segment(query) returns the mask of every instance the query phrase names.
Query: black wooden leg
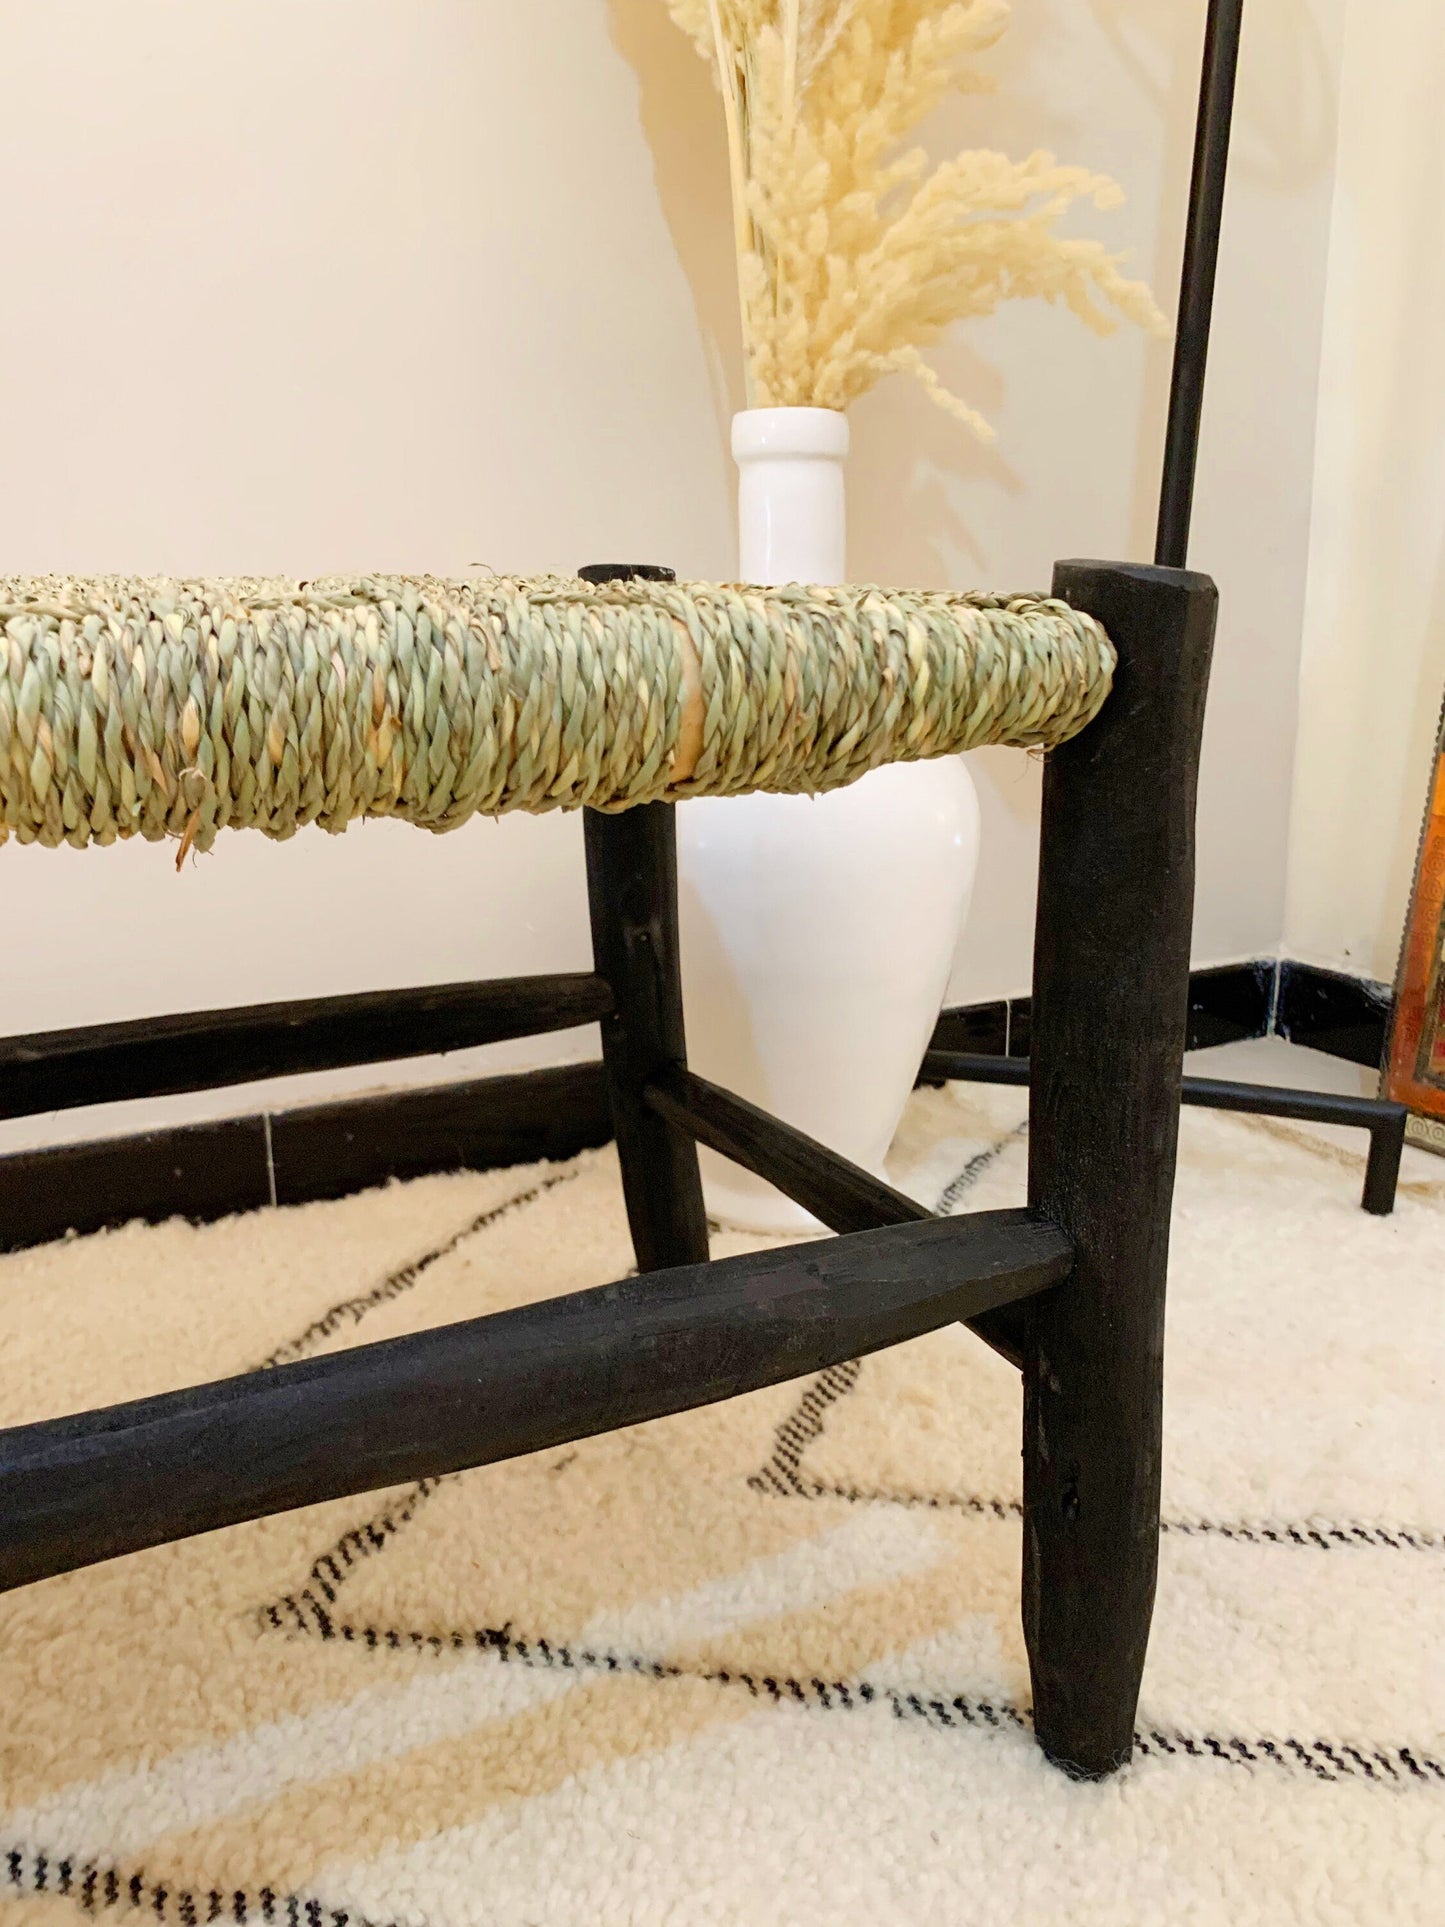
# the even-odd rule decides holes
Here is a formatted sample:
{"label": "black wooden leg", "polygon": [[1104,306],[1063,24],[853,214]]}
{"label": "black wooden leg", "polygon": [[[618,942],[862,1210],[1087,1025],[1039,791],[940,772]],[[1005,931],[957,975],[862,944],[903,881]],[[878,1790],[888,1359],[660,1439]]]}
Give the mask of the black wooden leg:
{"label": "black wooden leg", "polygon": [[584,813],[589,904],[596,970],[612,988],[616,1010],[601,1021],[603,1052],[630,1226],[639,1270],[648,1271],[707,1260],[708,1238],[696,1146],[690,1135],[651,1112],[641,1097],[647,1082],[666,1068],[686,1064],[680,975],[674,809],[669,803],[651,803],[612,816],[589,810]]}
{"label": "black wooden leg", "polygon": [[1099,618],[1120,648],[1116,687],[1095,725],[1047,759],[1032,1014],[1029,1202],[1071,1234],[1078,1254],[1071,1280],[1036,1302],[1025,1323],[1023,1612],[1038,1740],[1052,1760],[1080,1777],[1101,1777],[1128,1761],[1155,1591],[1159,1507],[1164,1293],[1188,993],[1196,775],[1216,606],[1214,585],[1201,575],[1142,567],[1067,562],[1056,569],[1053,593]]}

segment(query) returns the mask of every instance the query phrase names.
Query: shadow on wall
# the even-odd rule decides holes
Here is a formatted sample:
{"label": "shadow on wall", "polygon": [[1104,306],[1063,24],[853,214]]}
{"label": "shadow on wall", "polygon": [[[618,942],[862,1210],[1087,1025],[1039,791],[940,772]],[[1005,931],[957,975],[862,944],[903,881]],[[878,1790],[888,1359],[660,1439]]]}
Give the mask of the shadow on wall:
{"label": "shadow on wall", "polygon": [[[1281,196],[1298,192],[1333,164],[1338,104],[1330,54],[1319,24],[1320,4],[1337,9],[1342,0],[1274,0],[1245,10],[1231,136],[1229,176]],[[1154,103],[1163,131],[1162,212],[1152,268],[1153,285],[1165,311],[1173,317],[1182,262],[1207,3],[1162,8],[1155,0],[1089,0],[1090,12],[1121,66],[1131,75],[1141,97]],[[1136,485],[1131,524],[1131,545],[1136,556],[1152,556],[1158,501],[1158,464],[1168,413],[1170,367],[1166,357],[1155,357],[1147,365],[1136,455]],[[1227,225],[1221,247],[1221,275],[1229,273]]]}
{"label": "shadow on wall", "polygon": [[[1230,161],[1231,174],[1243,175],[1256,185],[1287,193],[1308,185],[1333,160],[1337,104],[1329,52],[1319,24],[1319,0],[1271,0],[1269,5],[1246,7]],[[1157,0],[1089,0],[1090,11],[1123,67],[1133,75],[1142,93],[1156,100],[1175,136],[1170,165],[1180,173],[1181,201],[1187,188],[1205,6],[1160,7]]]}
{"label": "shadow on wall", "polygon": [[730,420],[745,403],[739,311],[733,249],[726,144],[719,97],[705,66],[659,0],[608,0],[613,42],[639,78],[639,117],[655,162],[654,175],[659,200],[693,296],[702,337],[706,345],[712,395],[721,443],[730,460]]}

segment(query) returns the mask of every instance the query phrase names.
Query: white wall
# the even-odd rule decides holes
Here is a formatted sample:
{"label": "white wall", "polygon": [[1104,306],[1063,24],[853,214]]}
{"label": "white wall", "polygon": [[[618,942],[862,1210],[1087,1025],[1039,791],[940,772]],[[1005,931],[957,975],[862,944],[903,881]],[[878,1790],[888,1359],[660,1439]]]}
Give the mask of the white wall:
{"label": "white wall", "polygon": [[[6,456],[0,502],[4,568],[212,572],[563,567],[617,552],[672,561],[684,574],[728,574],[733,551],[725,423],[737,396],[736,325],[717,106],[703,71],[655,0],[390,0],[0,0],[8,95],[0,137],[0,254],[13,270],[0,324]],[[587,955],[576,822],[480,823],[438,841],[389,823],[278,847],[238,836],[176,878],[169,848],[0,853],[4,1031],[347,989],[584,964]],[[1274,948],[1280,925],[1343,0],[1271,0],[1247,25],[1194,554],[1221,581],[1224,614],[1203,784],[1197,956],[1210,961]],[[891,382],[856,410],[852,492],[853,573],[891,581],[1037,587],[1057,554],[1148,555],[1168,376],[1168,347],[1127,336],[1100,344],[1064,315],[1022,308],[960,334],[940,363],[998,424],[999,446],[983,452],[905,383]],[[1056,150],[1114,172],[1131,194],[1122,214],[1094,217],[1172,302],[1181,244],[1204,0],[1019,0],[994,99],[950,109],[939,140]],[[983,755],[988,854],[953,995],[1000,995],[1027,982],[1038,776],[1025,758]],[[94,1114],[7,1128],[0,1145],[115,1127]],[[510,1063],[590,1050],[583,1035],[510,1048]],[[211,1095],[164,1105],[168,1117],[215,1112],[235,1099]]]}
{"label": "white wall", "polygon": [[[733,546],[729,485],[691,296],[655,193],[633,70],[615,47],[601,0],[534,0],[526,8],[475,0],[8,0],[0,12],[9,105],[0,123],[0,256],[14,265],[0,315],[4,568],[313,574],[351,568],[563,570],[616,554],[667,559],[688,574],[720,573]],[[441,839],[386,822],[280,845],[234,836],[176,877],[171,847],[0,851],[5,1032],[392,984],[589,965],[578,820],[479,822]],[[113,1127],[93,1114],[12,1127],[2,1144]],[[499,1053],[512,1062],[592,1052],[596,1040],[577,1034]],[[218,1093],[163,1106],[166,1117],[209,1113],[236,1101]],[[369,1071],[325,1085],[378,1082]]]}
{"label": "white wall", "polygon": [[1393,979],[1426,795],[1431,747],[1445,681],[1445,252],[1441,244],[1441,193],[1445,175],[1445,14],[1437,0],[1393,0],[1387,33],[1371,0],[1349,0],[1333,240],[1329,272],[1285,943],[1288,954],[1358,974]]}

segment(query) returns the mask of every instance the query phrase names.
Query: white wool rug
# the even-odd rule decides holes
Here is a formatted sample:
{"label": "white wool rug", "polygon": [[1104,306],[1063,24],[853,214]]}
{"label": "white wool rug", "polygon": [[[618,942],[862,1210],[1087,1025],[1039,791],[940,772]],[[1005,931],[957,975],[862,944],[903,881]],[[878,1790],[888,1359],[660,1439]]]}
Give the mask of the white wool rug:
{"label": "white wool rug", "polygon": [[[961,1329],[718,1407],[426,1485],[318,1507],[63,1577],[0,1599],[0,1922],[61,1927],[81,1910],[171,1925],[590,1927],[614,1923],[1262,1924],[1445,1921],[1445,1315],[1445,1172],[1416,1153],[1392,1220],[1359,1212],[1357,1152],[1292,1127],[1195,1111],[1184,1114],[1168,1333],[1166,1515],[1158,1605],[1132,1766],[1106,1785],[1072,1784],[1035,1750],[1019,1617],[1019,1389],[1015,1375]],[[203,1228],[133,1228],[0,1260],[0,1420],[18,1422],[447,1321],[621,1276],[630,1260],[612,1155],[562,1166],[440,1178]],[[960,1210],[1018,1202],[1026,1163],[1021,1094],[957,1086],[916,1097],[895,1154],[896,1176],[927,1201]]]}

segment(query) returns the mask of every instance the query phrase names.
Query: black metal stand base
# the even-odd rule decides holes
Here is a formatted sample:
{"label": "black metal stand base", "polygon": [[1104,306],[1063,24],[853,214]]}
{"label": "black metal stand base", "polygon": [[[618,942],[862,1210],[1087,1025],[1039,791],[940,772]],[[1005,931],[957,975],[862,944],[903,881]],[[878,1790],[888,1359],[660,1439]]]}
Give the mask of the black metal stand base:
{"label": "black metal stand base", "polygon": [[[1393,1212],[1409,1113],[1405,1106],[1391,1101],[1188,1076],[1183,1077],[1180,1096],[1183,1104],[1240,1113],[1366,1129],[1370,1139],[1361,1207],[1376,1216]],[[925,1057],[921,1074],[923,1082],[964,1081],[1028,1087],[1030,1080],[1030,1060],[932,1049]]]}

